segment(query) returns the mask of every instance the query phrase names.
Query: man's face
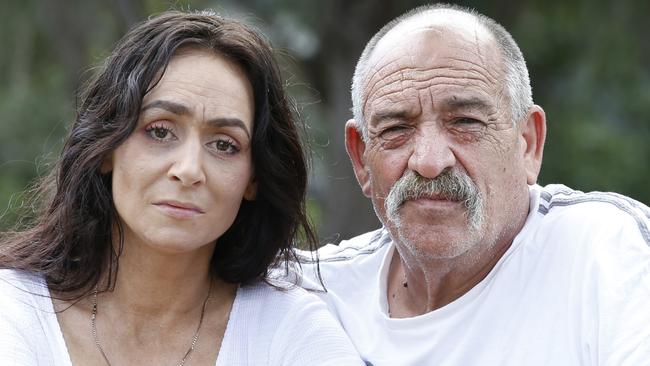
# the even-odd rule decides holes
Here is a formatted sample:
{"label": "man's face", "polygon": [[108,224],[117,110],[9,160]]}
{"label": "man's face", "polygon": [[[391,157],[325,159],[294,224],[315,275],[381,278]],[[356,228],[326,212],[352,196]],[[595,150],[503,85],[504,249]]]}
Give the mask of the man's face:
{"label": "man's face", "polygon": [[511,240],[527,210],[527,176],[524,161],[524,148],[520,129],[513,124],[508,94],[504,88],[501,56],[494,40],[481,28],[469,29],[444,25],[394,30],[379,43],[369,61],[369,68],[364,85],[364,113],[369,139],[365,144],[362,161],[369,178],[364,191],[371,198],[377,214],[397,241],[428,257],[453,258],[464,254],[479,245],[490,247],[500,241]]}

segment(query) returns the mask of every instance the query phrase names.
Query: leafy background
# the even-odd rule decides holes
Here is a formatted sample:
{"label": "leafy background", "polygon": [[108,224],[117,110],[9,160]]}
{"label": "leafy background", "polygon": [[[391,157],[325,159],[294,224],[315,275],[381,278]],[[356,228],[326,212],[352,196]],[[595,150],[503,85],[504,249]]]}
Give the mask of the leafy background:
{"label": "leafy background", "polygon": [[[379,226],[369,202],[362,196],[354,178],[343,145],[343,124],[350,116],[349,83],[355,63],[365,43],[384,23],[407,10],[426,2],[402,0],[369,1],[264,0],[216,1],[88,0],[0,0],[0,38],[3,42],[0,58],[0,221],[0,228],[8,228],[16,219],[16,208],[23,202],[21,193],[35,177],[45,174],[58,153],[75,109],[75,91],[132,24],[152,14],[169,9],[196,9],[211,8],[225,15],[240,17],[260,28],[271,40],[278,52],[289,91],[298,102],[302,117],[308,124],[313,158],[309,208],[323,242],[335,242]],[[529,65],[535,101],[546,109],[548,120],[548,137],[540,182],[544,184],[560,182],[581,190],[617,191],[650,205],[650,56],[649,25],[650,3],[646,0],[607,1],[603,0],[561,0],[479,1],[459,1],[495,19],[509,29],[520,45]]]}

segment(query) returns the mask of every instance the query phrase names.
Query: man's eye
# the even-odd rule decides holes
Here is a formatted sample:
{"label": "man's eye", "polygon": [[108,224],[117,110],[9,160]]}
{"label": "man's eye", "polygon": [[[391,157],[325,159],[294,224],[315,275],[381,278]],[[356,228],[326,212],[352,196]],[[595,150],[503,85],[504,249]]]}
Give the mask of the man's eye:
{"label": "man's eye", "polygon": [[482,122],[478,120],[471,118],[459,118],[454,121],[455,124],[465,125],[474,124],[482,124]]}
{"label": "man's eye", "polygon": [[451,121],[450,127],[460,132],[477,133],[484,131],[485,127],[487,127],[486,123],[480,120],[472,118],[462,117],[464,118],[459,118]]}
{"label": "man's eye", "polygon": [[395,125],[397,126],[392,126],[387,128],[382,131],[381,132],[381,137],[385,139],[389,139],[400,136],[400,135],[405,133],[409,131],[410,127],[409,126],[401,125]]}
{"label": "man's eye", "polygon": [[397,148],[401,146],[408,141],[414,130],[413,126],[405,125],[394,125],[386,128],[380,131],[378,135],[378,140],[381,145],[383,149],[393,149]]}

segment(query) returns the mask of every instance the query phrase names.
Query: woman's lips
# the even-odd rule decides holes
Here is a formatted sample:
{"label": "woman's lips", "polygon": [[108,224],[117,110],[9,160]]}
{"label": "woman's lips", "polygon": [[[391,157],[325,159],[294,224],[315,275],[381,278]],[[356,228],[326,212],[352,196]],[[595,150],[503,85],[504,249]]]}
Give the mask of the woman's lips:
{"label": "woman's lips", "polygon": [[185,202],[173,201],[161,201],[154,203],[154,207],[155,206],[166,214],[173,217],[178,218],[191,218],[203,214],[204,212],[201,208],[193,204]]}

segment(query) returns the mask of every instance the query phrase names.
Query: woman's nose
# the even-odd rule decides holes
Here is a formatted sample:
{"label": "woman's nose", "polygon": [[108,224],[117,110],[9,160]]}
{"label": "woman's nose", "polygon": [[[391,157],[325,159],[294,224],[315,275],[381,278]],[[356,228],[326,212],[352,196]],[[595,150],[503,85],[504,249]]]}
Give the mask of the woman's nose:
{"label": "woman's nose", "polygon": [[200,141],[186,140],[173,152],[173,161],[168,171],[168,177],[173,180],[180,182],[183,186],[190,187],[205,182],[206,177],[203,167],[203,159],[202,155],[203,151]]}

